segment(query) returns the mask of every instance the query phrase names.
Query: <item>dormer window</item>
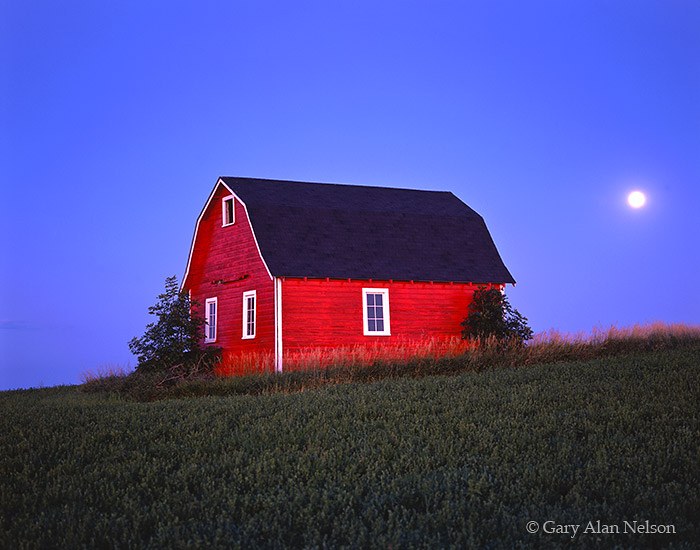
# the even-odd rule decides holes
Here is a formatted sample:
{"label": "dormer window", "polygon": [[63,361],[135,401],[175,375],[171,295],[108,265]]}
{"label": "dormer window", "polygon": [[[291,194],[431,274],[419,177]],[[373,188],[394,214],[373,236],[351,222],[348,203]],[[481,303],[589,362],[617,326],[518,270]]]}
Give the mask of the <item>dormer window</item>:
{"label": "dormer window", "polygon": [[231,195],[222,199],[222,226],[234,225],[235,220],[234,197]]}

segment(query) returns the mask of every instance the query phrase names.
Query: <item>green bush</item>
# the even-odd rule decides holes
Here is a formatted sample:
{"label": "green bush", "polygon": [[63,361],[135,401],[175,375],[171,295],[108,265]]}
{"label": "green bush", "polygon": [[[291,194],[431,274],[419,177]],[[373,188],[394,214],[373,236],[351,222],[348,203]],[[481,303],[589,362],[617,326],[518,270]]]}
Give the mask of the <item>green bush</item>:
{"label": "green bush", "polygon": [[500,340],[506,340],[513,339],[521,342],[532,338],[533,332],[527,323],[527,319],[511,306],[505,294],[496,288],[483,286],[475,290],[467,315],[461,324],[463,328],[462,335],[463,339],[474,338],[482,339],[490,337],[494,337]]}
{"label": "green bush", "polygon": [[143,338],[133,338],[129,343],[129,348],[137,358],[139,363],[136,369],[137,373],[164,371],[172,369],[183,375],[187,375],[195,371],[199,374],[204,371],[212,371],[221,349],[213,347],[202,348],[201,344],[204,332],[205,320],[197,300],[191,300],[188,293],[180,291],[176,276],[166,278],[164,293],[158,296],[158,302],[149,309],[149,313],[158,316],[158,321],[147,325]]}

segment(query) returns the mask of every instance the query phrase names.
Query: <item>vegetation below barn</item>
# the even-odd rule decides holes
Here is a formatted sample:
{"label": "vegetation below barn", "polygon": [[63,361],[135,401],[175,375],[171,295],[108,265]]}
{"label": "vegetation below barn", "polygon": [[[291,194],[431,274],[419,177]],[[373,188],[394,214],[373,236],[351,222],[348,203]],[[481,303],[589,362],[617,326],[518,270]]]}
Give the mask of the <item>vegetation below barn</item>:
{"label": "vegetation below barn", "polygon": [[[667,347],[655,350],[624,348],[625,355],[539,365],[516,369],[490,369],[485,372],[337,384],[302,392],[137,402],[116,395],[86,394],[73,387],[0,392],[0,548],[465,548],[695,548],[700,537],[700,409],[700,342],[654,342],[646,339],[640,348]],[[674,527],[675,533],[582,534],[586,522],[612,524],[636,521]],[[583,525],[575,538],[568,534],[527,533],[530,522]],[[574,341],[562,346],[575,352]]]}
{"label": "vegetation below barn", "polygon": [[[646,351],[680,348],[700,343],[700,326],[656,323],[619,329],[595,330],[590,334],[563,335],[555,331],[539,334],[525,345],[518,338],[507,340],[492,338],[466,340],[456,339],[448,340],[406,341],[403,346],[388,348],[380,346],[357,346],[326,349],[314,348],[285,354],[285,373],[275,373],[272,354],[251,354],[224,357],[224,361],[216,367],[217,376],[212,365],[177,365],[164,371],[127,373],[118,369],[86,373],[81,390],[90,393],[114,393],[137,400],[148,401],[159,399],[219,395],[253,394],[307,390],[331,384],[351,382],[370,382],[388,378],[417,377],[487,371],[496,368],[513,368],[545,363],[588,360]],[[237,376],[219,376],[232,373]]]}

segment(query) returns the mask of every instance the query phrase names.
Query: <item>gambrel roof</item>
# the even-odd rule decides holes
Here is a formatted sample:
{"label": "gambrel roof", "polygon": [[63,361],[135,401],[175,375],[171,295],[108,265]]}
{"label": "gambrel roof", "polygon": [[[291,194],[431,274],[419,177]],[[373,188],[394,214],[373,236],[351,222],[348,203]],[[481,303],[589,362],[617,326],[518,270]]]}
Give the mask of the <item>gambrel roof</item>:
{"label": "gambrel roof", "polygon": [[401,280],[488,283],[515,283],[513,278],[502,261],[482,217],[450,192],[426,191],[350,185],[310,183],[231,177],[222,177],[219,181],[224,183],[245,205],[262,256],[272,276],[347,279]]}

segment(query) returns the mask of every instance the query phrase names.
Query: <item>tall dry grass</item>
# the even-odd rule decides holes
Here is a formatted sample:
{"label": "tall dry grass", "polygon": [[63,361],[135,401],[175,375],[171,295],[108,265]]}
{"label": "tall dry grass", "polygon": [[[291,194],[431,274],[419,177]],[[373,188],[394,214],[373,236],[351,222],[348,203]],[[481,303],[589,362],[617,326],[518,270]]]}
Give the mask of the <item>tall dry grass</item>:
{"label": "tall dry grass", "polygon": [[[394,342],[390,345],[374,344],[330,347],[310,347],[285,351],[283,361],[284,371],[304,371],[342,367],[357,368],[375,363],[400,362],[421,358],[453,358],[464,354],[475,343],[455,337],[438,339],[433,337],[419,340],[415,339],[404,339]],[[274,355],[270,352],[249,352],[245,353],[225,353],[215,372],[221,376],[246,375],[274,371]]]}
{"label": "tall dry grass", "polygon": [[109,363],[104,365],[100,365],[93,369],[87,369],[80,374],[81,384],[91,383],[106,378],[118,378],[127,376],[134,371],[130,366],[126,366],[118,364]]}
{"label": "tall dry grass", "polygon": [[181,377],[164,385],[163,373],[135,373],[129,376],[124,368],[112,365],[84,373],[82,390],[88,392],[113,392],[139,400],[212,395],[250,394],[299,391],[336,383],[373,381],[388,378],[455,374],[463,372],[479,372],[495,368],[515,368],[530,365],[578,361],[700,344],[700,325],[655,323],[623,327],[595,328],[589,333],[581,332],[573,334],[552,330],[540,333],[528,342],[506,341],[490,338],[470,340],[446,339],[406,340],[392,346],[373,345],[330,348],[311,348],[286,352],[284,359],[284,373],[275,373],[273,353],[226,354],[215,370],[216,377],[211,374]]}
{"label": "tall dry grass", "polygon": [[[283,357],[284,372],[319,371],[344,379],[366,378],[362,373],[385,371],[388,375],[410,370],[411,375],[460,370],[481,370],[494,366],[516,366],[529,364],[588,359],[605,356],[672,347],[694,341],[700,341],[700,325],[657,322],[627,326],[596,327],[591,332],[563,333],[554,329],[539,333],[523,344],[517,341],[504,341],[492,338],[464,340],[456,338],[412,340],[407,339],[387,345],[378,344],[331,347],[313,347],[287,351]],[[272,353],[248,353],[244,354],[226,354],[217,369],[217,374],[225,376],[274,372],[274,358]]]}
{"label": "tall dry grass", "polygon": [[611,326],[607,328],[595,327],[591,332],[563,333],[556,330],[550,330],[538,334],[526,344],[525,363],[538,363],[565,360],[582,360],[598,357],[675,347],[693,342],[700,342],[700,325],[692,325],[684,323],[669,324],[661,321],[645,324],[636,324],[623,327]]}

